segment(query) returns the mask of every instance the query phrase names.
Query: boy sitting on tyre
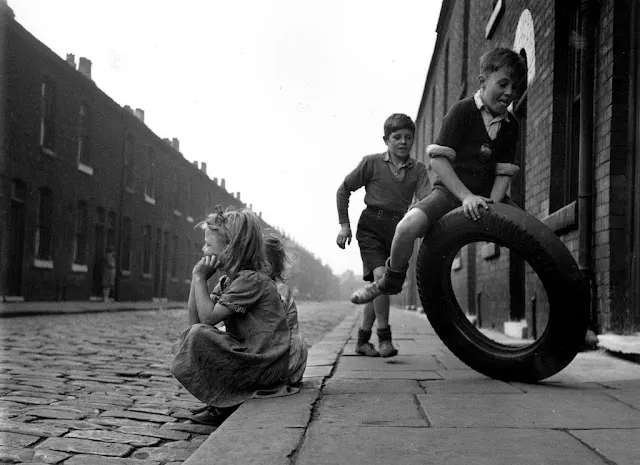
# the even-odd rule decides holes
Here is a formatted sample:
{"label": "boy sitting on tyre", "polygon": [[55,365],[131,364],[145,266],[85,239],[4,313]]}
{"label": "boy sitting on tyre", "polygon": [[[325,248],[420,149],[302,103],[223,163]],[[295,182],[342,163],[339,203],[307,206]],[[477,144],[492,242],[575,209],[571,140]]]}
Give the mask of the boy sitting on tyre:
{"label": "boy sitting on tyre", "polygon": [[366,303],[383,294],[397,294],[401,292],[415,240],[425,235],[428,231],[443,215],[462,205],[466,217],[472,220],[480,219],[482,209],[488,209],[488,204],[494,202],[512,203],[506,193],[512,176],[518,174],[519,168],[514,162],[518,133],[517,120],[506,108],[518,97],[520,85],[526,74],[526,66],[522,58],[515,52],[506,48],[497,48],[480,57],[479,88],[475,95],[457,102],[446,115],[435,143],[427,147],[427,154],[436,177],[431,194],[415,204],[397,225],[383,276],[374,282],[356,291],[352,296],[351,301],[358,304]]}

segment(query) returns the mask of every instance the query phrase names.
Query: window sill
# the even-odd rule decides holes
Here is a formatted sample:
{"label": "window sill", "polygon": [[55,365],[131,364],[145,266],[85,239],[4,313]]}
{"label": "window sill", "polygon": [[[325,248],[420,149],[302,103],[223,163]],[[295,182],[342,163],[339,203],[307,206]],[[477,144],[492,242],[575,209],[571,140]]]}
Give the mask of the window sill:
{"label": "window sill", "polygon": [[34,268],[45,269],[53,269],[54,265],[52,260],[47,260],[35,258],[33,264]]}
{"label": "window sill", "polygon": [[147,280],[151,280],[153,276],[151,273],[143,273],[142,276],[143,279]]}
{"label": "window sill", "polygon": [[485,260],[489,260],[497,258],[500,256],[500,248],[497,244],[493,243],[488,243],[481,248],[481,255]]}
{"label": "window sill", "polygon": [[87,273],[88,271],[88,266],[84,264],[82,264],[72,263],[72,272],[77,273]]}
{"label": "window sill", "polygon": [[171,280],[172,283],[176,283],[178,282],[178,278],[176,277],[172,277]]}
{"label": "window sill", "polygon": [[129,187],[125,187],[125,191],[130,194],[135,194],[135,190],[133,188]]}
{"label": "window sill", "polygon": [[173,213],[174,216],[178,217],[182,217],[182,213],[180,211],[176,210],[174,210]]}
{"label": "window sill", "polygon": [[130,270],[125,270],[121,269],[120,271],[120,275],[123,277],[130,277],[132,274]]}
{"label": "window sill", "polygon": [[48,156],[52,158],[57,158],[57,156],[55,152],[51,149],[43,146],[41,146],[41,153]]}
{"label": "window sill", "polygon": [[192,223],[194,222],[194,218],[190,216],[187,216],[186,219],[187,222]]}
{"label": "window sill", "polygon": [[577,202],[574,201],[569,204],[559,209],[541,220],[546,225],[557,234],[571,230],[576,229],[577,225],[577,211],[576,213]]}
{"label": "window sill", "polygon": [[89,166],[82,163],[78,163],[77,169],[81,172],[86,174],[90,176],[93,176],[94,170],[93,172],[93,168]]}
{"label": "window sill", "polygon": [[150,196],[146,193],[144,195],[145,202],[150,203],[148,204],[155,205],[156,203],[155,198]]}
{"label": "window sill", "polygon": [[191,279],[185,279],[184,282],[184,284],[190,285],[191,283]]}

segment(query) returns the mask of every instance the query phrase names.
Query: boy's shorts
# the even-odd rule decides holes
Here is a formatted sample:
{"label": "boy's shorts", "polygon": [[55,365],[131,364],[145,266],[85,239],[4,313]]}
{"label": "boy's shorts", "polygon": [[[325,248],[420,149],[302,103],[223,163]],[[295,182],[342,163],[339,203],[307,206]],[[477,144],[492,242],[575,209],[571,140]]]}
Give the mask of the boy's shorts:
{"label": "boy's shorts", "polygon": [[384,211],[367,207],[362,213],[358,222],[356,237],[360,250],[363,266],[363,280],[373,282],[373,269],[385,266],[386,261],[390,254],[391,245],[397,223],[402,219],[403,215]]}
{"label": "boy's shorts", "polygon": [[[432,225],[449,212],[461,206],[462,204],[459,199],[449,192],[436,188],[427,196],[415,204],[412,208],[418,208],[424,212],[429,222],[429,225]],[[517,207],[517,205],[506,195],[502,202]]]}

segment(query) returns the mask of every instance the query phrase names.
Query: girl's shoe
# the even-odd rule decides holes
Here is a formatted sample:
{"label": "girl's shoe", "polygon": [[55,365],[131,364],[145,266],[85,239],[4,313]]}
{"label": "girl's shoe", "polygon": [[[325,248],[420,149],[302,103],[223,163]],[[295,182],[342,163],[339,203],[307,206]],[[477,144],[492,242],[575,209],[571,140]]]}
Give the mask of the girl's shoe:
{"label": "girl's shoe", "polygon": [[189,411],[193,414],[198,414],[203,412],[209,408],[209,406],[205,404],[203,405],[198,407],[190,408]]}
{"label": "girl's shoe", "polygon": [[208,405],[205,410],[196,415],[185,415],[185,417],[195,423],[211,426],[220,426],[237,408],[237,406],[225,408],[209,407]]}

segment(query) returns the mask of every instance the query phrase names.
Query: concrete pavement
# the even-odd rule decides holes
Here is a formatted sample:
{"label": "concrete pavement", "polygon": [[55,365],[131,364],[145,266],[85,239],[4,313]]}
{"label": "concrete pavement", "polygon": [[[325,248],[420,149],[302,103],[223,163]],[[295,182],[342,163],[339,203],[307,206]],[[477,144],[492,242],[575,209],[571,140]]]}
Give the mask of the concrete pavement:
{"label": "concrete pavement", "polygon": [[425,317],[417,313],[393,309],[392,318],[394,340],[401,354],[391,359],[357,357],[353,355],[358,324],[357,310],[311,349],[302,391],[295,396],[246,402],[185,461],[184,465],[263,464],[278,465],[371,464],[518,464],[587,464],[630,465],[640,463],[640,365],[611,356],[603,350],[581,353],[565,370],[540,384],[507,383],[487,378],[463,365],[443,344],[433,331]]}

